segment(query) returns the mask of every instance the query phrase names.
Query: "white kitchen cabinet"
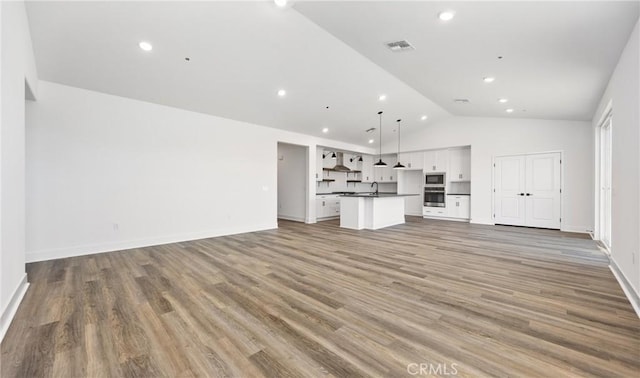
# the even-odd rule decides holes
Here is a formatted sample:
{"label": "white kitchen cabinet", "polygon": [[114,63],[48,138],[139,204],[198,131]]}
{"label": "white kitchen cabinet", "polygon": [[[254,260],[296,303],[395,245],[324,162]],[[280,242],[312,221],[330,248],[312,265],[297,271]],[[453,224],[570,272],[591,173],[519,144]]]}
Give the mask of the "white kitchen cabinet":
{"label": "white kitchen cabinet", "polygon": [[321,218],[323,217],[324,209],[326,202],[323,198],[320,198],[323,196],[316,196],[316,219]]}
{"label": "white kitchen cabinet", "polygon": [[423,216],[423,209],[424,197],[423,199],[424,179],[423,172],[420,170],[409,170],[405,169],[397,172],[398,174],[397,191],[400,194],[414,194],[414,196],[409,196],[405,197],[405,215],[419,216]]}
{"label": "white kitchen cabinet", "polygon": [[321,148],[317,148],[316,151],[316,171],[315,175],[316,181],[322,181],[323,177],[323,157],[322,159],[323,149]]}
{"label": "white kitchen cabinet", "polygon": [[448,195],[446,199],[446,203],[447,215],[449,218],[464,219],[470,219],[470,196],[464,195]]}
{"label": "white kitchen cabinet", "polygon": [[399,160],[406,168],[410,159],[410,153],[405,153],[407,152],[398,154],[397,158],[398,162]]}
{"label": "white kitchen cabinet", "polygon": [[448,150],[444,149],[445,150],[432,150],[424,152],[424,164],[423,168],[425,172],[446,172],[448,167],[447,168],[448,158]]}
{"label": "white kitchen cabinet", "polygon": [[362,182],[371,182],[375,181],[373,162],[374,157],[370,155],[363,155],[363,162],[360,163],[360,170],[362,171],[361,176]]}
{"label": "white kitchen cabinet", "polygon": [[[397,170],[393,170],[393,166],[397,163],[397,159],[396,155],[383,155],[382,160],[387,164],[386,167],[374,167],[374,171],[375,181],[382,183],[393,183],[397,182]],[[378,161],[379,157],[375,160]]]}
{"label": "white kitchen cabinet", "polygon": [[397,159],[409,170],[422,170],[424,165],[424,152],[413,152],[409,153],[401,153]]}
{"label": "white kitchen cabinet", "polygon": [[316,198],[316,218],[319,220],[336,217],[340,215],[340,197],[337,195],[317,195]]}
{"label": "white kitchen cabinet", "polygon": [[423,216],[428,217],[441,217],[445,218],[448,217],[447,209],[444,207],[423,207]]}
{"label": "white kitchen cabinet", "polygon": [[461,149],[453,149],[449,150],[449,168],[447,171],[447,180],[453,182],[459,182],[470,181],[470,165],[471,163],[470,148],[465,148]]}
{"label": "white kitchen cabinet", "polygon": [[383,182],[388,182],[395,183],[397,182],[398,174],[398,170],[392,168],[398,162],[397,155],[395,154],[393,155],[389,155],[384,160],[387,164],[387,165]]}

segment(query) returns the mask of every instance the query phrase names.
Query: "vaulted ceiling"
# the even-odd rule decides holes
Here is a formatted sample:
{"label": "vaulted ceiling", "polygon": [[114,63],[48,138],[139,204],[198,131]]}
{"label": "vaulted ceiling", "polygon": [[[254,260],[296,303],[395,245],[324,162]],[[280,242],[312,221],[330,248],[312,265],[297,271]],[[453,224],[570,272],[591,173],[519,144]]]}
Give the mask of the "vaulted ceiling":
{"label": "vaulted ceiling", "polygon": [[[578,120],[586,121],[591,119],[621,53],[638,18],[639,2],[592,1],[410,2],[348,2],[300,2],[294,8],[368,58],[453,114],[471,116],[507,116],[505,109],[514,109],[512,116],[547,119]],[[407,40],[416,48],[412,51],[391,52],[384,43],[395,40]],[[437,17],[441,11],[452,11],[455,17],[446,23]],[[483,77],[495,77],[492,83],[484,83]],[[453,99],[468,99],[469,103],[456,103]],[[499,103],[500,98],[508,99],[506,103]]]}
{"label": "vaulted ceiling", "polygon": [[[638,16],[638,2],[394,2],[299,1],[281,9],[268,0],[252,2],[28,2],[27,9],[40,79],[258,124],[364,145],[373,137],[364,130],[378,126],[377,112],[383,109],[385,126],[402,117],[407,132],[453,115],[589,120]],[[412,51],[390,52],[384,43],[402,39],[410,41],[416,49]],[[455,17],[446,23],[438,19],[438,12],[447,9],[455,11]],[[137,46],[141,40],[151,42],[153,50],[144,52]],[[453,103],[454,98],[468,98],[468,104]],[[494,83],[483,83],[484,76],[495,76]],[[497,103],[498,98],[508,98],[507,104]],[[285,96],[276,95],[281,88],[287,91]],[[514,113],[505,113],[505,108],[514,108]]]}

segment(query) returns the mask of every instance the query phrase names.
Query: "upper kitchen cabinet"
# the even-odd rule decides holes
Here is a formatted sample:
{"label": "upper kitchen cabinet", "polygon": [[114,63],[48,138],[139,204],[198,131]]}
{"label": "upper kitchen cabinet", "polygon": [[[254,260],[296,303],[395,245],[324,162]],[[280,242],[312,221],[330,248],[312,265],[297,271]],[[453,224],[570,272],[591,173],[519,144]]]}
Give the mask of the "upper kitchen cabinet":
{"label": "upper kitchen cabinet", "polygon": [[[397,182],[397,171],[392,168],[397,162],[397,155],[382,155],[382,160],[388,165],[385,167],[374,167],[374,171],[375,181],[380,183],[384,183]],[[374,157],[374,160],[377,161],[380,157]]]}
{"label": "upper kitchen cabinet", "polygon": [[459,182],[470,181],[470,162],[471,158],[470,153],[470,147],[464,148],[449,149],[449,164],[448,175],[447,180],[451,182]]}
{"label": "upper kitchen cabinet", "polygon": [[447,172],[448,154],[449,151],[445,149],[446,150],[432,150],[424,152],[424,166],[423,168],[425,172]]}
{"label": "upper kitchen cabinet", "polygon": [[415,170],[422,170],[424,166],[424,152],[412,152],[410,153],[401,153],[398,158],[399,161],[404,165],[405,165],[406,169]]}
{"label": "upper kitchen cabinet", "polygon": [[362,182],[371,182],[375,181],[373,166],[373,156],[369,155],[362,155],[363,161],[359,163],[359,168],[362,172],[361,177]]}

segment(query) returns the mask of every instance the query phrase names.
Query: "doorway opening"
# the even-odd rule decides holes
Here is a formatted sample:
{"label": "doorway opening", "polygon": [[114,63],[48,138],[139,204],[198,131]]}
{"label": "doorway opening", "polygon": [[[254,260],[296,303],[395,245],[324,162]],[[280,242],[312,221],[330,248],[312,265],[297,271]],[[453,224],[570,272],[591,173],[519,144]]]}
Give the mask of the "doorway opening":
{"label": "doorway opening", "polygon": [[308,147],[278,142],[277,147],[277,156],[278,160],[277,171],[277,218],[291,221],[304,222],[307,217],[308,179]]}
{"label": "doorway opening", "polygon": [[611,234],[612,230],[611,223],[611,209],[612,203],[611,199],[612,173],[612,117],[610,111],[599,126],[599,196],[599,233],[600,239],[604,245],[607,253],[610,253],[611,247]]}

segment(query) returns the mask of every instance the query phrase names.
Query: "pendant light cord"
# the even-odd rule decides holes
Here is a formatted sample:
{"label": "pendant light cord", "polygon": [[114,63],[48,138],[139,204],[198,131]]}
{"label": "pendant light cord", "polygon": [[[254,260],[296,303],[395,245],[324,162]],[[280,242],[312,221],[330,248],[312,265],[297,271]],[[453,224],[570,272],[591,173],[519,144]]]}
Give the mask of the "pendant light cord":
{"label": "pendant light cord", "polygon": [[381,117],[383,112],[381,111],[378,112],[379,118],[379,126],[380,130],[379,141],[379,160],[381,163],[381,148],[382,130],[382,124]]}
{"label": "pendant light cord", "polygon": [[399,119],[397,120],[398,124],[398,157],[399,159],[400,143],[400,125],[401,119]]}

